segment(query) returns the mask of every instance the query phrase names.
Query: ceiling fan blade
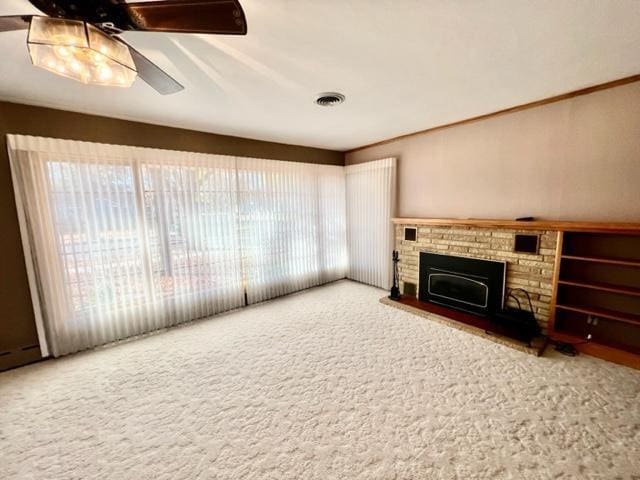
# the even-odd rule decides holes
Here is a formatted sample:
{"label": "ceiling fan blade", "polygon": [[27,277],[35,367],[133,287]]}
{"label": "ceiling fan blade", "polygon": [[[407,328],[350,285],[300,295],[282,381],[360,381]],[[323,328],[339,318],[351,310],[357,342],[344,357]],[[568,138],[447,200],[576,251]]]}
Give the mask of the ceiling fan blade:
{"label": "ceiling fan blade", "polygon": [[0,16],[0,32],[13,31],[18,30],[29,29],[30,21],[32,17],[31,15],[17,15],[13,16]]}
{"label": "ceiling fan blade", "polygon": [[130,15],[131,29],[145,31],[212,34],[222,34],[243,35],[247,33],[246,19],[242,8],[238,0],[161,0],[157,1],[120,4]]}
{"label": "ceiling fan blade", "polygon": [[135,49],[119,37],[118,40],[128,46],[131,55],[139,77],[152,87],[160,94],[165,95],[176,93],[184,89],[182,85],[141,53]]}

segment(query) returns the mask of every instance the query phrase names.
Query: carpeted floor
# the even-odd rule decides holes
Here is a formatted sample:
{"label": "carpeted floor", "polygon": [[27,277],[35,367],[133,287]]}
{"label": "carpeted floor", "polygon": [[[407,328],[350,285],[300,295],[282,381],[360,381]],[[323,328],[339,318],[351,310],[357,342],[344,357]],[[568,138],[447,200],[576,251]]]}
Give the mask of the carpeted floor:
{"label": "carpeted floor", "polygon": [[378,303],[382,291],[346,280],[127,343],[42,363],[0,374],[0,479],[128,479],[143,480],[212,479],[397,480],[440,479],[618,479],[640,475],[640,372],[587,357],[569,358],[554,354],[537,358]]}

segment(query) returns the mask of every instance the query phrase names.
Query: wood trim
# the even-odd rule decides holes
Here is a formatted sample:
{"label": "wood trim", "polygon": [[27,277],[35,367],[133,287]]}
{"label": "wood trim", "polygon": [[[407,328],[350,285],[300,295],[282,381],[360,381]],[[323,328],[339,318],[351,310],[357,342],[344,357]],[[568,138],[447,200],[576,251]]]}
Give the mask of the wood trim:
{"label": "wood trim", "polygon": [[558,95],[519,105],[489,113],[433,127],[383,140],[344,151],[345,155],[369,148],[383,145],[403,139],[448,128],[478,121],[501,115],[512,113],[553,103],[592,93],[599,91],[613,88],[640,81],[640,73],[589,87],[583,88]]}
{"label": "wood trim", "polygon": [[640,234],[640,223],[567,221],[551,220],[522,221],[489,219],[451,219],[443,218],[439,219],[435,218],[393,218],[392,223],[397,224],[432,226],[467,226],[483,228],[503,228],[519,230],[540,230],[607,233],[619,233]]}
{"label": "wood trim", "polygon": [[555,322],[558,288],[558,284],[560,273],[560,268],[562,256],[564,236],[563,232],[559,231],[557,235],[556,250],[552,283],[552,289],[550,301],[550,308],[547,329],[548,332],[553,332],[555,328]]}

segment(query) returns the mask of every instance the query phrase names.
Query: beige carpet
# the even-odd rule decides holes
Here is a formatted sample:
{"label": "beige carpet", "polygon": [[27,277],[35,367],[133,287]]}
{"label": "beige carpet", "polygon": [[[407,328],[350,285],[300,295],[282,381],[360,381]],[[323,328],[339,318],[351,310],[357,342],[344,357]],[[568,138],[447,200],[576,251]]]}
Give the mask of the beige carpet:
{"label": "beige carpet", "polygon": [[0,374],[0,479],[69,479],[272,479],[373,480],[456,479],[618,479],[640,475],[640,372],[587,357],[569,358],[553,354],[540,359],[380,304],[381,291],[346,280],[132,342],[43,363]]}

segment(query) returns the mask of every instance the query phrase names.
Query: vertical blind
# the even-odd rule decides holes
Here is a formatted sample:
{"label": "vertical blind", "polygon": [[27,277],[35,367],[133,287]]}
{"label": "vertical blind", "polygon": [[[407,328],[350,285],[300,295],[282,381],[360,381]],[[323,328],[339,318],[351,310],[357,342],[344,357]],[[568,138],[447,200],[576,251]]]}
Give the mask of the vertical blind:
{"label": "vertical blind", "polygon": [[347,262],[344,168],[337,167],[111,145],[11,135],[7,142],[34,306],[42,337],[41,345],[57,356],[209,315],[346,276]]}
{"label": "vertical blind", "polygon": [[246,278],[248,303],[257,302],[340,278],[345,278],[347,264],[344,172],[342,167],[315,166],[306,164],[247,158],[238,158],[240,241]]}
{"label": "vertical blind", "polygon": [[396,158],[388,158],[380,160],[345,167],[346,176],[348,241],[349,263],[348,278],[383,288],[389,288],[392,280],[392,267],[391,256],[393,248],[393,230],[391,220],[394,213]]}

